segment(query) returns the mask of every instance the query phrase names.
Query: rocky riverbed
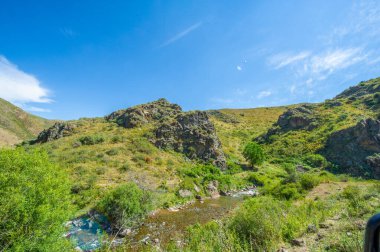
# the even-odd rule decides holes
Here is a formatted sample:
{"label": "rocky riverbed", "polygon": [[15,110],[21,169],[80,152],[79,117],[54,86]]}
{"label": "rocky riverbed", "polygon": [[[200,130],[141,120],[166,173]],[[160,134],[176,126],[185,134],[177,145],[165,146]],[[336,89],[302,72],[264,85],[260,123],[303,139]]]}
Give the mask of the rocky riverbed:
{"label": "rocky riverbed", "polygon": [[124,238],[115,237],[111,235],[107,240],[107,235],[112,233],[110,224],[104,216],[98,213],[91,212],[87,215],[82,216],[67,223],[68,231],[65,236],[73,241],[78,251],[92,251],[100,247],[103,241],[109,243],[112,247],[126,242],[132,247],[142,246],[148,244],[159,246],[167,243],[171,241],[180,242],[183,235],[187,227],[198,223],[204,224],[212,220],[220,219],[229,213],[246,197],[256,196],[257,192],[256,188],[246,188],[246,190],[222,193],[228,196],[222,196],[215,198],[207,198],[192,201],[184,205],[166,209],[161,209],[154,212],[144,220],[141,226],[132,230],[128,230],[123,234]]}

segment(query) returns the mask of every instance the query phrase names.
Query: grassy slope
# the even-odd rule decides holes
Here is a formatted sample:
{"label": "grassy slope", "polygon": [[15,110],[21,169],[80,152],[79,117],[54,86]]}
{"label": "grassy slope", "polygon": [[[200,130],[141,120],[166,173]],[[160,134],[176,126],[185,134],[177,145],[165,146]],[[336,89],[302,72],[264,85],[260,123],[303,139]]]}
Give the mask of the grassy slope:
{"label": "grassy slope", "polygon": [[226,122],[215,116],[210,116],[215,126],[218,136],[221,140],[224,152],[228,155],[239,160],[242,163],[244,160],[241,154],[243,146],[254,138],[266,132],[278,118],[288,107],[273,107],[271,108],[238,109],[223,109],[218,111],[232,118],[238,122],[236,123]]}
{"label": "grassy slope", "polygon": [[[177,175],[177,168],[192,164],[177,153],[164,151],[157,148],[146,139],[146,134],[150,134],[152,125],[133,129],[126,129],[106,121],[102,118],[95,118],[93,119],[82,119],[74,122],[77,126],[73,135],[40,145],[30,147],[32,148],[40,147],[47,150],[53,160],[70,173],[73,183],[73,191],[76,196],[76,204],[82,207],[91,207],[102,194],[107,190],[125,182],[132,181],[137,183],[141,186],[158,193],[162,191],[160,188],[164,188],[165,193],[157,197],[175,197],[175,189],[179,183],[179,179]],[[84,136],[99,136],[104,139],[104,142],[93,145],[79,145],[79,139]]]}
{"label": "grassy slope", "polygon": [[51,122],[47,120],[27,113],[21,109],[2,99],[0,99],[0,146],[9,146],[34,137],[43,129],[49,126]]}

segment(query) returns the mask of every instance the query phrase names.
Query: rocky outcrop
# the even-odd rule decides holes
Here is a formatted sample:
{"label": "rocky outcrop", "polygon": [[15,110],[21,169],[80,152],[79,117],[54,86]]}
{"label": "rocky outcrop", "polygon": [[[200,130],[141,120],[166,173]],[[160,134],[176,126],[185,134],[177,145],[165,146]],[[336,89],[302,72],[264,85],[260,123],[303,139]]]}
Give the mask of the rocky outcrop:
{"label": "rocky outcrop", "polygon": [[216,134],[215,129],[206,112],[195,111],[193,112],[181,113],[172,120],[161,125],[155,130],[155,138],[154,142],[157,147],[164,149],[172,149],[178,152],[184,153],[189,159],[199,159],[207,162],[212,161],[214,165],[218,166],[222,169],[226,169],[226,162],[224,154],[221,147],[221,144]]}
{"label": "rocky outcrop", "polygon": [[64,137],[71,135],[73,132],[75,127],[71,124],[66,122],[58,122],[49,128],[42,131],[35,140],[31,141],[31,144],[41,143],[45,143],[51,141]]}
{"label": "rocky outcrop", "polygon": [[329,161],[337,165],[346,172],[350,173],[354,175],[367,176],[375,178],[380,178],[380,157],[375,154],[380,152],[380,121],[370,118],[360,122],[355,126],[335,132],[328,138],[325,148],[322,152]]}
{"label": "rocky outcrop", "polygon": [[274,125],[270,128],[266,134],[262,135],[255,139],[256,142],[263,143],[269,141],[270,137],[273,135],[284,133],[294,130],[307,130],[309,131],[315,129],[318,125],[318,119],[313,110],[316,106],[312,104],[304,104],[294,108],[289,109],[282,114]]}
{"label": "rocky outcrop", "polygon": [[123,110],[116,111],[105,117],[109,121],[115,121],[117,124],[126,128],[132,128],[140,126],[154,121],[158,121],[168,117],[172,117],[178,115],[182,110],[179,105],[170,103],[165,99],[161,98],[161,99],[150,103],[139,105]]}
{"label": "rocky outcrop", "polygon": [[315,124],[312,123],[317,121],[316,120],[316,119],[313,112],[313,105],[302,105],[302,106],[294,108],[288,110],[280,116],[276,124],[280,127],[282,131],[286,132],[286,131],[302,129],[311,130],[315,128]]}
{"label": "rocky outcrop", "polygon": [[359,85],[354,86],[347,89],[340,94],[335,97],[334,99],[340,99],[347,98],[353,100],[361,98],[370,94],[373,94],[377,92],[380,92],[380,78],[375,78],[377,79],[373,79],[359,83]]}

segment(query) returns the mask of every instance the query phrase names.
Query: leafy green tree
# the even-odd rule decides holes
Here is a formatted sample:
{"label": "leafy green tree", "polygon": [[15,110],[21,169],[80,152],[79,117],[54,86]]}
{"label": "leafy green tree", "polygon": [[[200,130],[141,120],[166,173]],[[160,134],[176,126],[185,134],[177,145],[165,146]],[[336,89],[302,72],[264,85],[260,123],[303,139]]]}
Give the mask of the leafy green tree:
{"label": "leafy green tree", "polygon": [[14,150],[6,149],[0,150],[0,247],[2,251],[65,251],[69,250],[70,243],[62,237],[65,231],[63,223],[68,219],[71,212],[70,201],[70,184],[64,172],[51,163],[49,161],[46,153],[39,151],[28,153],[24,150],[20,148]]}
{"label": "leafy green tree", "polygon": [[132,225],[143,218],[152,208],[152,200],[151,193],[147,191],[140,189],[136,184],[132,183],[127,183],[116,188],[109,192],[102,200],[98,205],[98,209],[109,217],[112,222],[116,224],[120,228],[124,228],[128,227]]}
{"label": "leafy green tree", "polygon": [[245,147],[243,151],[243,155],[246,159],[252,166],[257,165],[259,165],[263,163],[265,159],[265,155],[263,150],[261,146],[258,143],[254,142],[249,142]]}

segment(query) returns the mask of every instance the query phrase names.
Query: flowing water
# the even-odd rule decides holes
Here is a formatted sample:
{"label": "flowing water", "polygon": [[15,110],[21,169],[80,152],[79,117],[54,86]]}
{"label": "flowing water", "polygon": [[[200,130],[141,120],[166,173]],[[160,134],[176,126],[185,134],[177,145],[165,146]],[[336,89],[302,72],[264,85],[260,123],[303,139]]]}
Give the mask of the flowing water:
{"label": "flowing water", "polygon": [[[173,211],[165,209],[158,210],[153,214],[145,219],[143,223],[138,229],[133,231],[125,240],[133,247],[145,243],[165,244],[172,240],[180,240],[188,226],[196,224],[203,224],[215,219],[219,219],[226,215],[233,209],[243,200],[244,196],[250,196],[254,195],[255,191],[244,191],[231,196],[224,196],[214,199],[206,199],[203,201],[197,201],[180,209]],[[88,216],[83,216],[68,223],[68,227],[69,232],[65,235],[72,240],[77,247],[84,251],[91,251],[100,247],[102,234],[110,233],[110,225],[104,216],[98,214]],[[119,245],[122,241],[117,239],[112,241]]]}

